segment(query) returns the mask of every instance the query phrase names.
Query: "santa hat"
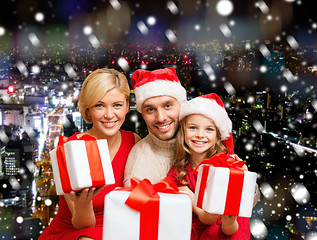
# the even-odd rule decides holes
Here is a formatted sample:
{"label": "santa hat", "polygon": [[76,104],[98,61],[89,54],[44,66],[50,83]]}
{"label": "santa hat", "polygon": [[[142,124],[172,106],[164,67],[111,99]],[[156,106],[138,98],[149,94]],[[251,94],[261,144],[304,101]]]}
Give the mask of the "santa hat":
{"label": "santa hat", "polygon": [[179,117],[180,121],[187,116],[193,114],[200,114],[205,116],[213,121],[218,129],[220,133],[220,137],[222,142],[227,149],[230,155],[234,154],[233,147],[232,127],[232,123],[226,111],[223,103],[219,96],[215,93],[211,93],[206,95],[200,96],[190,100],[183,104],[182,104]]}
{"label": "santa hat", "polygon": [[131,81],[134,92],[136,97],[137,111],[141,112],[142,105],[145,100],[152,97],[161,96],[165,95],[173,97],[181,104],[186,101],[186,90],[181,84],[176,74],[176,70],[171,67],[163,69],[158,69],[153,71],[149,71],[140,69],[135,71],[131,76]]}

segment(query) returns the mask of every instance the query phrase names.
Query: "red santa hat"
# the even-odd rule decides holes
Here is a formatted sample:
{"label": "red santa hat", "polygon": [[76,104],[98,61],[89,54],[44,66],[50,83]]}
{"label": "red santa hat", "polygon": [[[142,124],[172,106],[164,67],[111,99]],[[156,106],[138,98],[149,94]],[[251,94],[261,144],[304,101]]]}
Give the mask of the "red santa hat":
{"label": "red santa hat", "polygon": [[201,96],[192,99],[183,104],[182,104],[179,117],[180,121],[187,116],[193,114],[200,114],[205,116],[213,121],[218,129],[220,133],[220,137],[222,142],[227,149],[230,155],[234,154],[233,147],[232,127],[232,123],[225,109],[225,107],[222,101],[218,95],[214,93]]}
{"label": "red santa hat", "polygon": [[131,76],[131,81],[134,92],[136,97],[137,111],[141,112],[143,102],[147,99],[152,97],[161,96],[165,95],[173,97],[178,101],[180,105],[186,101],[186,90],[181,84],[176,74],[176,70],[171,67],[166,68],[154,70],[155,71],[149,71],[141,69],[136,70]]}

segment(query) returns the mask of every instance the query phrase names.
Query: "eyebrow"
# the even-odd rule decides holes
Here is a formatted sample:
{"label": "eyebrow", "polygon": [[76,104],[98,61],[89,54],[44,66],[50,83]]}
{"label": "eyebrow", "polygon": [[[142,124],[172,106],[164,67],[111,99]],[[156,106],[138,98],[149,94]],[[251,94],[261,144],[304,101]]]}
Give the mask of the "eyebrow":
{"label": "eyebrow", "polygon": [[[168,100],[164,102],[160,105],[172,104],[174,103],[170,100]],[[144,107],[142,108],[146,108],[153,107],[153,105],[151,104],[146,104],[142,106]]]}
{"label": "eyebrow", "polygon": [[[186,125],[197,125],[197,123],[195,122],[187,122]],[[214,128],[217,126],[214,124],[210,125],[205,126],[207,127],[211,127]]]}
{"label": "eyebrow", "polygon": [[[123,103],[126,101],[121,100],[123,101],[119,100],[112,103]],[[99,101],[95,104],[101,104],[99,103],[104,104],[106,103],[102,101]]]}

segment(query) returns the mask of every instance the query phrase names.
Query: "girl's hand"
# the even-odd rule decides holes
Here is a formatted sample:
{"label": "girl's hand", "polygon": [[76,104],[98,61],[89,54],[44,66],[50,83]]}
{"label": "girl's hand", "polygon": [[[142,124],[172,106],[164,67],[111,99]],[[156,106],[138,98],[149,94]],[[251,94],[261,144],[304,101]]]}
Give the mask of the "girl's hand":
{"label": "girl's hand", "polygon": [[230,225],[234,224],[237,220],[237,216],[225,215],[221,215],[221,222],[229,226]]}
{"label": "girl's hand", "polygon": [[222,232],[226,235],[232,235],[238,231],[239,227],[239,225],[237,221],[237,216],[226,215],[222,215],[221,218],[221,228]]}
{"label": "girl's hand", "polygon": [[203,215],[204,222],[210,225],[216,222],[219,217],[221,217],[221,215],[217,214],[209,213],[202,209],[200,209],[204,212]]}
{"label": "girl's hand", "polygon": [[[239,156],[235,154],[234,157],[236,161],[245,161],[243,160],[239,157]],[[243,170],[248,170],[247,166],[244,164],[242,167]]]}

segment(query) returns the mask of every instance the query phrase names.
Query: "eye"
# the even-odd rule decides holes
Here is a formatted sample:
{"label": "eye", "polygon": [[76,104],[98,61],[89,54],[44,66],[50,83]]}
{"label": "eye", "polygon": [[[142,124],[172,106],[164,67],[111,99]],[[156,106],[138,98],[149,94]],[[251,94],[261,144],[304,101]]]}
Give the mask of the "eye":
{"label": "eye", "polygon": [[215,131],[213,129],[213,128],[210,127],[210,128],[205,129],[209,132]]}
{"label": "eye", "polygon": [[168,102],[165,106],[165,108],[170,109],[173,105],[169,103]]}
{"label": "eye", "polygon": [[147,108],[146,111],[147,113],[151,113],[154,112],[154,108]]}
{"label": "eye", "polygon": [[103,108],[103,105],[101,104],[97,104],[93,107],[98,108]]}
{"label": "eye", "polygon": [[191,130],[195,130],[197,128],[194,126],[189,126],[190,131]]}
{"label": "eye", "polygon": [[120,108],[123,107],[123,104],[119,103],[118,103],[114,104],[115,109],[116,108]]}

